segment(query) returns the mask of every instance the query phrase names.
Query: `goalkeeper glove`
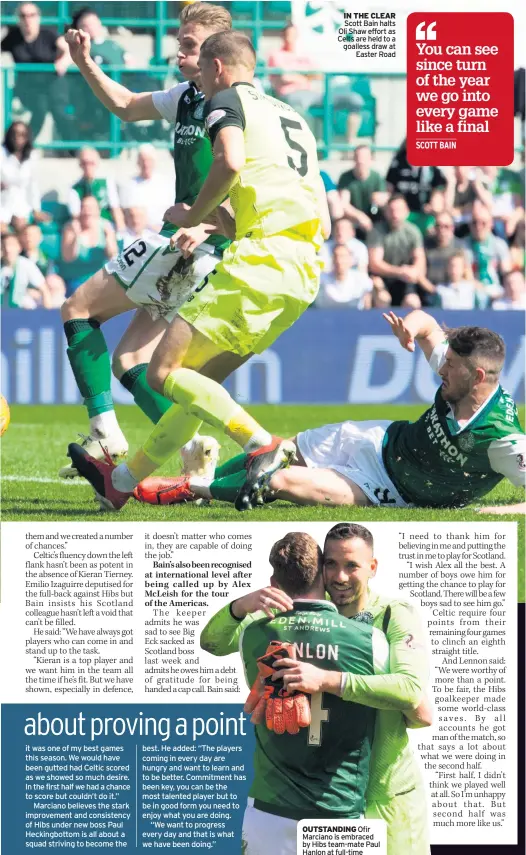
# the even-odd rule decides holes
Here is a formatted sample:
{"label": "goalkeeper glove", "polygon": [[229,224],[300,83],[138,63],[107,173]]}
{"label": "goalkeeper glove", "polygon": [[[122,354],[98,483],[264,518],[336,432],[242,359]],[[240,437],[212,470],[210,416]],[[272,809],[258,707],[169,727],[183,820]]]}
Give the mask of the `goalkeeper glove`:
{"label": "goalkeeper glove", "polygon": [[282,679],[275,681],[271,679],[274,672],[274,664],[277,660],[285,658],[296,659],[295,645],[290,643],[283,643],[275,641],[270,643],[265,654],[257,660],[259,675],[253,685],[245,706],[245,712],[253,712],[251,720],[254,724],[266,723],[267,728],[279,735],[284,733],[297,734],[301,727],[309,727],[311,720],[310,705],[306,694],[302,692],[287,692],[284,688]]}

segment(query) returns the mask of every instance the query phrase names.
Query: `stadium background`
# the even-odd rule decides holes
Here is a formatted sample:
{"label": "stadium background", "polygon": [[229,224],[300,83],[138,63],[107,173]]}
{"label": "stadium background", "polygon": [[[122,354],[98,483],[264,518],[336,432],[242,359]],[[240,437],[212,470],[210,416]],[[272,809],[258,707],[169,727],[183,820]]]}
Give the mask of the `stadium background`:
{"label": "stadium background", "polygon": [[[403,352],[384,325],[379,311],[317,310],[308,313],[267,353],[238,372],[229,386],[242,403],[256,404],[259,416],[281,434],[295,433],[299,428],[347,418],[414,418],[432,398],[435,386],[426,363]],[[55,481],[67,442],[88,423],[80,406],[67,406],[79,401],[65,355],[59,311],[11,309],[3,313],[2,388],[12,405],[12,424],[3,444],[4,510],[7,518],[56,519],[62,504],[63,518],[78,518],[81,513],[78,491],[63,490]],[[258,53],[257,75],[266,91],[272,86],[265,58],[280,45],[280,34],[287,20],[299,21],[300,37],[322,37],[324,47],[315,53],[322,102],[310,110],[324,171],[336,183],[340,174],[352,166],[347,138],[347,111],[341,107],[341,93],[358,93],[362,103],[355,141],[371,145],[375,169],[384,175],[405,134],[405,17],[410,7],[398,15],[398,59],[379,66],[373,61],[359,64],[337,44],[345,3],[269,2],[223,2],[233,15],[234,26],[252,37]],[[124,124],[101,109],[87,124],[81,110],[87,87],[74,67],[67,72],[69,98],[63,105],[63,122],[49,112],[36,140],[38,185],[43,198],[42,207],[53,219],[42,226],[46,248],[60,266],[60,230],[69,216],[65,204],[68,190],[79,176],[76,154],[81,146],[91,145],[102,153],[101,174],[121,182],[135,173],[137,146],[151,141],[159,152],[158,169],[172,181],[171,132],[166,122]],[[164,2],[92,2],[88,6],[99,14],[110,35],[133,59],[133,64],[105,67],[106,72],[135,92],[169,87],[179,78],[175,64],[177,19],[182,3]],[[524,401],[524,312],[472,312],[437,313],[449,325],[480,323],[505,333],[508,351],[505,375],[506,385],[520,403]],[[2,81],[4,130],[14,120],[27,118],[16,91],[21,82],[45,92],[55,76],[53,65],[16,65],[3,53]],[[83,2],[41,2],[42,24],[64,32]],[[130,407],[122,417],[132,443],[144,432],[145,418]],[[2,3],[2,34],[17,23],[15,2]],[[126,320],[118,319],[107,325],[109,345],[115,344]],[[516,118],[516,168],[520,168],[523,126]],[[128,394],[115,383],[115,400],[120,404],[130,403]],[[508,488],[499,487],[497,499],[510,499]],[[39,483],[37,505],[30,509]],[[280,511],[268,509],[261,519]]]}

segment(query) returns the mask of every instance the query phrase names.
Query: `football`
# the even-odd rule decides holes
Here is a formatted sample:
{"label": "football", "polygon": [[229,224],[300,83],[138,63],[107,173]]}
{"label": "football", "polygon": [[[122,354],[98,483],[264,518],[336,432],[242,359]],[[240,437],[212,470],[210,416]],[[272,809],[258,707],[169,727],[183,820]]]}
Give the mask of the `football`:
{"label": "football", "polygon": [[10,409],[6,399],[3,395],[0,395],[0,437],[6,432],[10,422]]}

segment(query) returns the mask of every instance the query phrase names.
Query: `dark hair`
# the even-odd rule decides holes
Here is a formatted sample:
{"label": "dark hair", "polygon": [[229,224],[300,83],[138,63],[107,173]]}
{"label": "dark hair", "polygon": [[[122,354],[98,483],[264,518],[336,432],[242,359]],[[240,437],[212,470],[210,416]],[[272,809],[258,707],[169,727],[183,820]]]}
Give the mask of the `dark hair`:
{"label": "dark hair", "polygon": [[14,130],[17,125],[22,125],[27,131],[27,139],[22,151],[22,162],[30,158],[33,147],[33,135],[30,126],[21,121],[15,121],[6,129],[3,145],[10,154],[14,154],[16,150],[14,144],[15,134]]}
{"label": "dark hair", "polygon": [[215,33],[211,35],[205,40],[201,46],[200,53],[202,57],[211,60],[215,58],[222,59],[225,64],[231,66],[243,65],[252,71],[255,67],[256,63],[256,56],[254,48],[249,38],[241,32],[230,30]]}
{"label": "dark hair", "polygon": [[75,12],[72,18],[72,29],[78,29],[80,21],[85,17],[89,15],[94,15],[98,18],[100,17],[94,8],[87,6],[85,6]]}
{"label": "dark hair", "polygon": [[348,523],[339,523],[331,528],[327,534],[325,540],[324,547],[324,551],[329,540],[348,540],[357,538],[362,539],[373,551],[374,547],[374,541],[371,532],[366,528],[358,524]]}
{"label": "dark hair", "polygon": [[321,577],[322,567],[322,552],[315,540],[310,535],[299,532],[290,532],[272,546],[269,557],[269,561],[274,571],[274,578],[283,590],[291,596],[297,596],[308,593]]}
{"label": "dark hair", "polygon": [[468,359],[473,358],[476,362],[480,361],[491,365],[491,373],[499,374],[505,360],[505,344],[500,335],[486,328],[475,326],[466,326],[447,330],[447,336],[449,347],[457,354]]}

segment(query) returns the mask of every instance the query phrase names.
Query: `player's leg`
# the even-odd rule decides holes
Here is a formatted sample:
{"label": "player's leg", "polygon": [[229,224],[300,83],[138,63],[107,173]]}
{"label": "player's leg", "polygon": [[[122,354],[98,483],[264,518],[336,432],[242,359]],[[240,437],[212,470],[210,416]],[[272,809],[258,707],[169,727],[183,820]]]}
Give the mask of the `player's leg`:
{"label": "player's leg", "polygon": [[[198,373],[204,364],[215,358],[231,359],[231,371],[253,352],[261,352],[298,318],[315,297],[318,287],[319,269],[314,246],[286,238],[253,241],[243,239],[230,247],[223,260],[195,291],[170,325],[152,359],[147,376],[150,386],[176,403],[177,407],[164,414],[145,444],[128,465],[120,465],[111,475],[105,469],[102,486],[107,485],[110,493],[116,491],[114,507],[121,507],[136,485],[172,456],[189,439],[192,421],[202,420],[221,429],[245,450],[255,453],[246,475],[264,473],[265,478],[282,462],[290,462],[294,453],[294,446],[273,437],[237,404],[219,384]],[[83,473],[89,473],[90,462],[82,459]],[[101,487],[101,466],[96,479]],[[71,453],[77,455],[77,448],[72,446]]]}
{"label": "player's leg", "polygon": [[147,373],[148,365],[153,354],[167,328],[167,322],[162,318],[153,319],[145,309],[139,309],[118,344],[113,354],[112,366],[113,374],[132,395],[136,404],[155,425],[164,413],[170,408],[172,402],[151,388],[147,380]]}
{"label": "player's leg", "polygon": [[272,437],[236,403],[219,383],[250,356],[220,351],[217,345],[181,318],[177,316],[169,326],[153,356],[148,369],[147,377],[150,384],[157,391],[162,389],[165,396],[177,405],[165,413],[142,448],[126,466],[119,467],[115,474],[114,485],[123,492],[127,484],[138,483],[169,459],[193,434],[188,435],[191,426],[204,420],[209,424],[224,431],[240,444],[254,443],[253,447],[265,445]]}
{"label": "player's leg", "polygon": [[365,812],[365,817],[369,819],[383,819],[387,825],[387,855],[429,855],[430,850],[426,807],[427,801],[423,785],[419,785],[409,792],[396,796],[385,802],[369,802]]}
{"label": "player's leg", "polygon": [[279,470],[270,479],[269,488],[274,498],[292,502],[301,505],[346,506],[344,505],[368,506],[372,504],[360,487],[347,477],[331,469],[314,469],[297,466],[293,466],[288,469]]}
{"label": "player's leg", "polygon": [[[133,304],[115,278],[105,270],[101,269],[77,289],[63,305],[61,311],[67,343],[67,355],[88,415],[90,427],[90,440],[95,446],[101,438],[109,447],[110,454],[115,460],[126,454],[127,444],[116,419],[111,392],[111,368],[110,357],[100,325],[110,318],[133,309]],[[66,476],[77,473],[72,467],[67,467],[60,472]]]}

